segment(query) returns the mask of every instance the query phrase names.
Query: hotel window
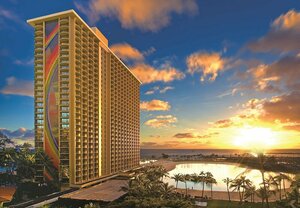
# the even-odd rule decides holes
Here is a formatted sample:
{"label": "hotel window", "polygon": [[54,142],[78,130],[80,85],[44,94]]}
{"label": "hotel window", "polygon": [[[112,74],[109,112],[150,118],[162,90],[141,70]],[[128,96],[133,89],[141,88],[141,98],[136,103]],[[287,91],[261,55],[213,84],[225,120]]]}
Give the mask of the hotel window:
{"label": "hotel window", "polygon": [[61,124],[62,128],[67,129],[65,128],[69,128],[69,124],[62,124],[62,126]]}
{"label": "hotel window", "polygon": [[42,108],[38,108],[37,111],[39,113],[43,113],[43,109]]}
{"label": "hotel window", "polygon": [[69,117],[69,113],[62,113],[62,115],[61,113],[62,117]]}
{"label": "hotel window", "polygon": [[69,111],[69,107],[61,107],[61,110],[64,111]]}

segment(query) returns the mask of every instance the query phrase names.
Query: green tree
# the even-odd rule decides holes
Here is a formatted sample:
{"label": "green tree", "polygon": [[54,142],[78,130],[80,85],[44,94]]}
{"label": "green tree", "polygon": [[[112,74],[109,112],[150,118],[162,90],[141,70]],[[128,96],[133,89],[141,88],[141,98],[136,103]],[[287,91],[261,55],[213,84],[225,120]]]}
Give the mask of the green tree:
{"label": "green tree", "polygon": [[191,176],[188,174],[184,174],[182,178],[183,182],[185,183],[186,195],[187,197],[187,191],[188,189],[187,182],[191,180]]}
{"label": "green tree", "polygon": [[204,197],[204,189],[206,182],[206,173],[202,171],[201,171],[199,175],[200,180],[202,184],[202,197]]}
{"label": "green tree", "polygon": [[265,168],[266,158],[264,154],[262,153],[260,153],[257,155],[260,166],[260,170],[262,177],[263,186],[265,195],[264,195],[265,197],[267,208],[270,208],[269,204],[268,195],[269,197],[268,193],[267,186],[265,178]]}
{"label": "green tree", "polygon": [[223,179],[223,181],[226,185],[226,187],[228,195],[229,203],[231,201],[230,194],[230,188],[229,188],[232,181],[232,179],[231,179],[227,177],[228,178]]}
{"label": "green tree", "polygon": [[211,189],[211,198],[213,198],[213,184],[217,184],[217,181],[216,180],[210,172],[207,172],[210,174],[207,174],[206,184],[209,184]]}
{"label": "green tree", "polygon": [[281,175],[281,173],[279,174],[274,177],[274,182],[275,180],[278,186],[279,194],[279,198],[281,202],[282,198],[282,183],[283,179]]}
{"label": "green tree", "polygon": [[115,204],[111,207],[120,208],[164,208],[168,207],[181,208],[183,207],[188,208],[192,208],[193,204],[191,200],[187,197],[184,198],[178,197],[178,193],[175,192],[173,186],[169,186],[168,184],[163,182],[161,176],[154,177],[152,173],[160,172],[161,167],[153,166],[148,166],[137,172],[135,176],[129,181],[127,186],[121,188],[126,191],[127,195],[123,201]]}
{"label": "green tree", "polygon": [[230,188],[233,188],[233,191],[238,191],[239,195],[239,199],[241,203],[242,201],[241,189],[243,184],[241,179],[239,178],[237,178],[233,180],[230,186]]}
{"label": "green tree", "polygon": [[299,204],[299,199],[300,195],[299,191],[300,187],[300,177],[299,175],[295,177],[293,181],[292,179],[291,186],[291,188],[292,190],[290,194],[289,195],[289,200],[294,200],[296,205],[298,206]]}
{"label": "green tree", "polygon": [[247,187],[245,191],[244,199],[250,198],[250,202],[254,202],[254,197],[256,193],[256,188],[253,184],[252,186]]}
{"label": "green tree", "polygon": [[182,177],[182,174],[178,173],[179,174],[174,174],[171,178],[175,180],[176,184],[176,190],[178,186],[178,182],[181,181]]}

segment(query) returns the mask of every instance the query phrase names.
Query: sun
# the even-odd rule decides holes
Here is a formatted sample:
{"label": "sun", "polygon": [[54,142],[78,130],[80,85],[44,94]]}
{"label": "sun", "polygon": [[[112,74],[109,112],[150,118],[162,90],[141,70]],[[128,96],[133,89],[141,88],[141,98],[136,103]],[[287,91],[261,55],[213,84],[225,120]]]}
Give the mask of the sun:
{"label": "sun", "polygon": [[238,129],[236,136],[233,141],[234,145],[244,149],[257,150],[262,150],[271,149],[275,144],[276,146],[276,133],[269,128],[253,127],[246,127]]}

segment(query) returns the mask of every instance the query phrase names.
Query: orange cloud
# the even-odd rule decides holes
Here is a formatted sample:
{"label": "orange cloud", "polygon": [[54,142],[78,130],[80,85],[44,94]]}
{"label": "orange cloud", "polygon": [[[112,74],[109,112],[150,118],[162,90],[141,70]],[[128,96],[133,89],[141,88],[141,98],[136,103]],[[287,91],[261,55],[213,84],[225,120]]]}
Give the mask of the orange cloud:
{"label": "orange cloud", "polygon": [[14,77],[8,77],[6,80],[6,86],[3,87],[0,91],[0,93],[10,95],[17,95],[28,96],[33,97],[34,93],[34,89],[33,82],[31,81],[19,80]]}
{"label": "orange cloud", "polygon": [[119,57],[124,60],[143,60],[144,58],[143,54],[137,49],[126,43],[122,43],[120,44],[115,44],[110,47],[111,50]]}
{"label": "orange cloud", "polygon": [[249,100],[241,106],[244,107],[234,116],[227,119],[220,120],[213,123],[213,127],[218,128],[226,128],[242,126],[249,125],[270,125],[275,128],[278,128],[295,131],[300,130],[299,126],[300,126],[300,91],[294,91],[285,95],[275,96],[269,99],[256,99],[254,98]]}
{"label": "orange cloud", "polygon": [[165,26],[168,25],[171,19],[171,13],[181,14],[185,13],[189,15],[197,13],[198,9],[197,4],[195,0],[175,0],[169,1],[153,0],[149,1],[133,0],[128,1],[124,0],[91,0],[88,5],[82,5],[75,2],[75,6],[82,12],[88,16],[89,20],[93,25],[95,23],[102,17],[116,18],[120,21],[123,28],[131,29],[132,28],[138,28],[145,31],[156,31]]}
{"label": "orange cloud", "polygon": [[225,63],[225,59],[223,59],[219,53],[214,53],[196,52],[198,53],[194,53],[187,57],[186,62],[188,68],[188,72],[191,74],[197,73],[202,73],[201,79],[202,83],[209,75],[209,81],[214,81],[218,75],[219,72],[224,69]]}
{"label": "orange cloud", "polygon": [[287,12],[287,13],[280,16],[272,23],[272,27],[280,30],[284,30],[295,29],[300,30],[300,13],[299,13],[294,10],[291,10]]}
{"label": "orange cloud", "polygon": [[167,102],[160,100],[154,100],[147,102],[145,101],[140,103],[140,109],[146,111],[168,111],[171,107],[168,102]]}
{"label": "orange cloud", "polygon": [[[284,57],[277,61],[268,65],[266,64],[261,64],[255,67],[248,70],[244,73],[240,72],[239,78],[243,80],[243,85],[239,86],[240,89],[254,89],[258,91],[277,92],[281,92],[285,90],[296,90],[300,89],[300,74],[298,70],[300,67],[300,56],[288,56]],[[248,83],[245,82],[248,80]]]}
{"label": "orange cloud", "polygon": [[174,138],[185,139],[202,139],[211,138],[211,137],[219,134],[218,132],[215,132],[206,134],[190,133],[178,133],[173,136]]}
{"label": "orange cloud", "polygon": [[177,118],[175,116],[171,115],[158,115],[160,116],[156,116],[156,117],[145,122],[145,125],[149,126],[153,128],[157,128],[168,127],[177,122]]}
{"label": "orange cloud", "polygon": [[291,10],[286,13],[282,15],[275,19],[271,25],[270,30],[266,35],[255,41],[250,42],[247,46],[250,50],[257,52],[268,52],[270,51],[277,52],[300,51],[300,13],[294,10]]}
{"label": "orange cloud", "polygon": [[214,127],[217,128],[226,128],[230,127],[234,125],[234,122],[230,119],[226,119],[222,120],[219,120],[213,123]]}
{"label": "orange cloud", "polygon": [[176,69],[171,67],[167,68],[159,69],[157,69],[151,66],[144,64],[138,64],[132,67],[131,66],[131,71],[140,79],[143,84],[146,84],[159,81],[164,82],[170,82],[174,80],[179,80],[184,78],[185,76],[183,73]]}
{"label": "orange cloud", "polygon": [[266,121],[272,122],[291,123],[291,122],[295,124],[296,123],[300,125],[300,92],[298,91],[297,91],[292,92],[292,93],[274,97],[270,100],[266,101],[262,104],[263,114],[259,117],[262,119]]}

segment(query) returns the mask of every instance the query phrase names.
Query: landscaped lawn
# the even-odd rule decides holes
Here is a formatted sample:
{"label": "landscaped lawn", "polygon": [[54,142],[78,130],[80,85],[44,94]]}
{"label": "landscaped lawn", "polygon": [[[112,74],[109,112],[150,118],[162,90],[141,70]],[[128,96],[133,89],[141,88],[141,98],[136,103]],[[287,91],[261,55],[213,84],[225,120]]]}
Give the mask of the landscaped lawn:
{"label": "landscaped lawn", "polygon": [[[211,208],[262,208],[262,204],[260,203],[251,203],[249,202],[241,204],[238,202],[230,202],[222,200],[213,200],[208,202],[208,207]],[[270,207],[273,208],[275,208],[276,207],[274,203],[270,203]],[[266,208],[266,205],[265,206]]]}

